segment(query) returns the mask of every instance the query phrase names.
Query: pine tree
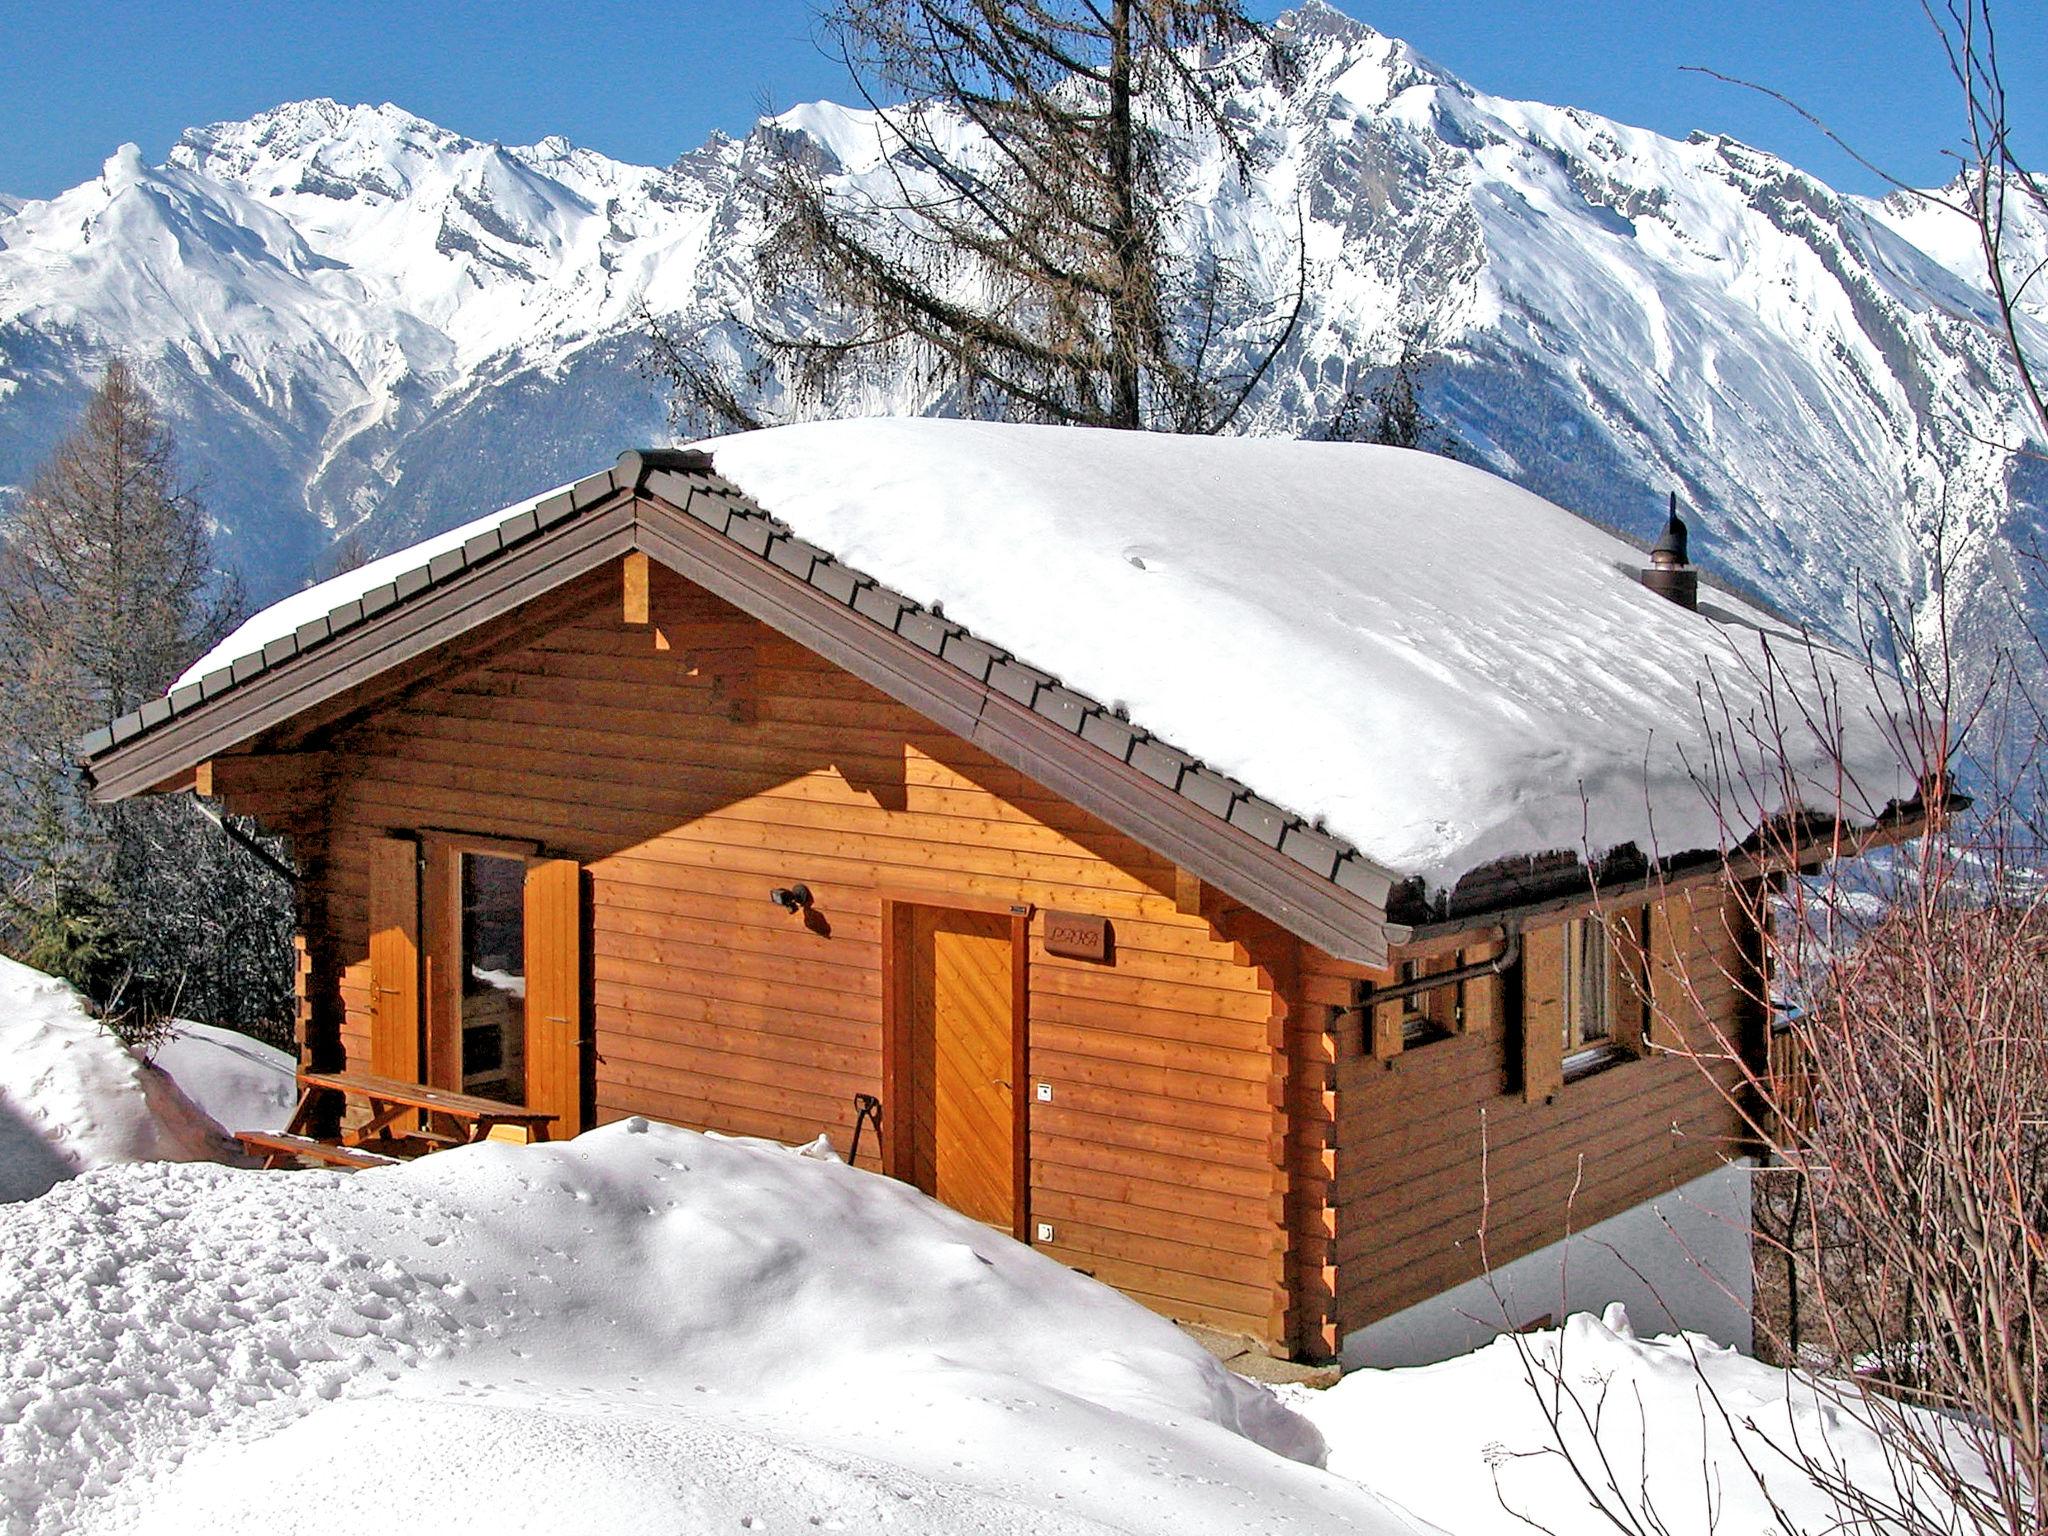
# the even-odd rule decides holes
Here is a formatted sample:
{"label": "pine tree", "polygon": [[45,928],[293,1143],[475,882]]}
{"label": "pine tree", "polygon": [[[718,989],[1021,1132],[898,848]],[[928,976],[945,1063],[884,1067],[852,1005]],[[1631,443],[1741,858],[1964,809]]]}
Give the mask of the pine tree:
{"label": "pine tree", "polygon": [[[793,154],[767,189],[770,234],[753,258],[757,291],[806,314],[804,334],[780,334],[725,316],[777,376],[798,414],[857,405],[860,381],[891,376],[946,395],[959,415],[1213,433],[1234,422],[1296,326],[1305,284],[1277,298],[1191,236],[1166,184],[1176,142],[1211,137],[1241,177],[1251,172],[1251,150],[1223,109],[1215,83],[1253,56],[1284,75],[1287,55],[1236,0],[842,0],[827,22],[857,87],[885,125],[887,166],[861,190],[829,183],[808,160]],[[754,392],[720,363],[718,328],[681,339],[650,318],[656,358],[675,388],[678,414],[740,427],[764,424],[743,402]]]}
{"label": "pine tree", "polygon": [[281,1012],[276,984],[257,985],[248,996],[221,996],[203,977],[278,973],[289,988],[289,911],[280,888],[244,851],[222,852],[220,832],[180,801],[91,807],[82,793],[73,752],[80,736],[162,693],[185,664],[228,631],[242,606],[239,584],[214,569],[204,508],[176,476],[174,440],[129,367],[111,362],[77,426],[44,464],[6,525],[0,549],[0,662],[10,681],[0,692],[0,878],[5,878],[7,943],[13,953],[76,981],[98,1000],[150,1010],[181,1004],[204,1008],[226,1021]]}

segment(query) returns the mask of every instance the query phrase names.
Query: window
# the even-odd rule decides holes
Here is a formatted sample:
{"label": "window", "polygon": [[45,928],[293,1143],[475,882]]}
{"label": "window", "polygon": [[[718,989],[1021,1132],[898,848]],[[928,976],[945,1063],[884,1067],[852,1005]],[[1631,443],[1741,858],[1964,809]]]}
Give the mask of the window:
{"label": "window", "polygon": [[[1402,1000],[1401,1028],[1403,1049],[1407,1050],[1451,1037],[1462,1006],[1462,986],[1454,984],[1425,989]],[[1399,983],[1405,985],[1422,979],[1427,973],[1420,962],[1411,960],[1401,963],[1397,973]]]}
{"label": "window", "polygon": [[1581,1052],[1606,1049],[1613,1044],[1613,1014],[1609,943],[1605,925],[1595,918],[1571,920],[1565,930],[1565,960],[1562,991],[1563,1049],[1567,1060]]}
{"label": "window", "polygon": [[461,1028],[462,1090],[509,1103],[525,1102],[525,1007],[524,860],[461,851],[460,860]]}

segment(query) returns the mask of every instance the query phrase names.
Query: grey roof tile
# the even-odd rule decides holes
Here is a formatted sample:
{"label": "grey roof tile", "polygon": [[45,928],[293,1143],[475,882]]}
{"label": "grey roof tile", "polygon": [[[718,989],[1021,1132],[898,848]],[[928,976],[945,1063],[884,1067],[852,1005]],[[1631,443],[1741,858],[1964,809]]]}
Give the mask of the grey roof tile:
{"label": "grey roof tile", "polygon": [[975,638],[964,631],[957,630],[947,636],[941,653],[943,658],[971,676],[978,682],[987,682],[991,667],[1006,654],[997,648]]}
{"label": "grey roof tile", "polygon": [[399,591],[396,582],[384,584],[366,593],[359,599],[362,617],[368,619],[399,602]]}
{"label": "grey roof tile", "polygon": [[474,564],[499,552],[503,544],[501,530],[495,527],[481,532],[465,542],[461,550],[465,563]]}
{"label": "grey roof tile", "polygon": [[692,491],[683,509],[687,515],[722,535],[726,530],[734,510],[728,498],[709,488],[700,486]]}
{"label": "grey roof tile", "polygon": [[393,582],[395,600],[402,601],[428,588],[432,583],[431,568],[416,568],[398,573]]}
{"label": "grey roof tile", "polygon": [[110,748],[114,743],[114,736],[110,727],[100,727],[86,734],[79,743],[79,752],[85,756],[93,756]]}
{"label": "grey roof tile", "polygon": [[605,471],[584,478],[576,482],[570,491],[573,507],[578,510],[610,495],[617,487],[610,471]]}
{"label": "grey roof tile", "polygon": [[281,663],[294,657],[298,652],[298,645],[295,633],[273,639],[265,645],[261,653],[263,666],[267,668]]}
{"label": "grey roof tile", "polygon": [[[466,568],[466,556],[462,548],[442,551],[430,561],[426,569],[426,581],[431,584],[443,582],[458,574]],[[407,575],[414,573],[406,573],[398,578],[402,590]]]}
{"label": "grey roof tile", "polygon": [[1205,766],[1191,768],[1183,777],[1180,786],[1180,793],[1218,817],[1228,818],[1234,800],[1246,790],[1236,781]]}
{"label": "grey roof tile", "polygon": [[518,514],[500,526],[498,530],[503,546],[507,547],[533,536],[538,530],[539,524],[535,512],[529,510]]}
{"label": "grey roof tile", "polygon": [[1132,745],[1128,759],[1131,765],[1168,788],[1178,790],[1185,774],[1195,763],[1191,756],[1152,737],[1141,735]]}
{"label": "grey roof tile", "polygon": [[1333,877],[1337,863],[1347,850],[1343,844],[1325,834],[1305,825],[1295,824],[1287,829],[1280,846],[1282,852],[1326,879]]}
{"label": "grey roof tile", "polygon": [[725,535],[754,555],[765,555],[770,542],[776,532],[767,517],[757,515],[745,516],[735,515],[728,523]]}
{"label": "grey roof tile", "polygon": [[537,529],[551,527],[572,515],[577,508],[573,491],[561,491],[540,502],[534,510]]}
{"label": "grey roof tile", "polygon": [[1139,732],[1128,722],[1105,710],[1096,710],[1083,721],[1081,733],[1083,738],[1121,761],[1128,759],[1134,743],[1139,739]]}
{"label": "grey roof tile", "polygon": [[1035,712],[1072,732],[1079,733],[1089,713],[1099,712],[1100,708],[1093,700],[1062,686],[1055,685],[1041,689],[1031,705]]}
{"label": "grey roof tile", "polygon": [[261,673],[267,665],[260,651],[237,659],[230,665],[231,680],[234,685],[238,685]]}
{"label": "grey roof tile", "polygon": [[893,631],[904,610],[910,606],[907,599],[890,589],[874,583],[861,588],[855,595],[853,604],[855,611]]}
{"label": "grey roof tile", "polygon": [[818,547],[793,535],[781,535],[776,538],[769,548],[768,556],[772,563],[790,572],[806,582],[810,581],[815,567],[824,554]]}
{"label": "grey roof tile", "polygon": [[862,579],[849,568],[828,558],[819,560],[810,573],[809,579],[812,586],[842,604],[851,604]]}
{"label": "grey roof tile", "polygon": [[987,681],[997,691],[1027,707],[1031,707],[1039,690],[1056,682],[1052,676],[1013,658],[1006,658],[992,664]]}
{"label": "grey roof tile", "polygon": [[909,608],[901,614],[896,627],[898,633],[934,655],[942,654],[945,642],[950,635],[960,632],[958,627],[922,608]]}
{"label": "grey roof tile", "polygon": [[1230,808],[1229,819],[1232,824],[1251,834],[1270,847],[1279,847],[1292,819],[1285,811],[1258,796],[1247,794],[1238,798]]}
{"label": "grey roof tile", "polygon": [[169,696],[173,712],[178,713],[190,708],[202,701],[204,694],[201,685],[196,681],[174,689]]}
{"label": "grey roof tile", "polygon": [[169,699],[165,696],[147,700],[135,713],[141,728],[146,729],[151,728],[170,718],[172,711]]}
{"label": "grey roof tile", "polygon": [[232,687],[235,681],[232,666],[215,669],[203,675],[199,682],[203,697],[209,700]]}
{"label": "grey roof tile", "polygon": [[1354,852],[1347,852],[1338,862],[1332,878],[1339,886],[1375,904],[1383,904],[1387,899],[1391,885],[1386,876]]}
{"label": "grey roof tile", "polygon": [[306,649],[318,644],[328,638],[331,632],[329,618],[323,615],[299,626],[295,633],[295,638],[300,649]]}

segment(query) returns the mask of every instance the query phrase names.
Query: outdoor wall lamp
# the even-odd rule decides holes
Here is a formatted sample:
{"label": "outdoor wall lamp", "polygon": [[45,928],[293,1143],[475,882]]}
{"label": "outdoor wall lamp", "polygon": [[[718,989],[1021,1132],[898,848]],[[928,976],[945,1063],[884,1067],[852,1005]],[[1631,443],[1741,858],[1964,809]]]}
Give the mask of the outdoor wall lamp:
{"label": "outdoor wall lamp", "polygon": [[814,898],[807,885],[799,883],[788,887],[775,887],[769,894],[772,902],[791,914],[807,911],[812,907]]}

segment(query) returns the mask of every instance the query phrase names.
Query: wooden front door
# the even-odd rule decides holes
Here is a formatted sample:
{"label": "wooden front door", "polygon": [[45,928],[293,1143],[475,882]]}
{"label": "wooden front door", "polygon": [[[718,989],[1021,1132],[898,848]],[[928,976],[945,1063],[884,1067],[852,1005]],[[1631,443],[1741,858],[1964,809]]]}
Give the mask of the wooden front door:
{"label": "wooden front door", "polygon": [[898,1123],[908,1134],[895,1171],[915,1186],[962,1213],[1011,1232],[1018,1221],[1015,942],[1012,918],[1002,914],[913,906],[905,910],[900,931],[903,948],[898,1092],[908,1099],[894,1108]]}

